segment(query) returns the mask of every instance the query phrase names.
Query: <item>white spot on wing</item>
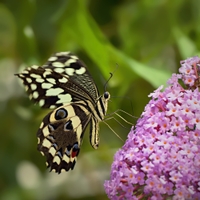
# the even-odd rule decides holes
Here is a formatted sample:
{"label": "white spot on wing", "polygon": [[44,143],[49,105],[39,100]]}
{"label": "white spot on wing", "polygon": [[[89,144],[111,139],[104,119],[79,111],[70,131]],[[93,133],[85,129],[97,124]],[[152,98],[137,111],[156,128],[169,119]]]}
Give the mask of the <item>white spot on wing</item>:
{"label": "white spot on wing", "polygon": [[50,83],[42,83],[41,86],[43,89],[48,89],[52,87],[54,85]]}
{"label": "white spot on wing", "polygon": [[39,93],[36,91],[34,91],[33,96],[34,99],[37,99],[39,97]]}
{"label": "white spot on wing", "polygon": [[78,57],[74,55],[71,55],[71,58],[77,60],[78,60]]}
{"label": "white spot on wing", "polygon": [[85,73],[86,69],[83,67],[79,68],[81,69],[75,70],[75,73],[80,75],[84,73]]}
{"label": "white spot on wing", "polygon": [[26,78],[26,81],[29,83],[33,82],[32,81],[32,79],[30,78]]}
{"label": "white spot on wing", "polygon": [[63,159],[61,159],[67,163],[69,163],[69,161],[70,161],[68,156],[64,154]]}
{"label": "white spot on wing", "polygon": [[37,78],[41,78],[41,76],[37,74],[30,74],[31,77],[37,79]]}
{"label": "white spot on wing", "polygon": [[29,74],[30,73],[26,70],[25,70],[21,73],[25,74]]}
{"label": "white spot on wing", "polygon": [[65,71],[65,73],[69,75],[70,76],[72,76],[73,75],[75,70],[72,68],[66,68]]}
{"label": "white spot on wing", "polygon": [[44,126],[44,122],[43,121],[40,125],[40,129]]}
{"label": "white spot on wing", "polygon": [[63,73],[65,71],[64,68],[54,68],[53,70],[58,73]]}
{"label": "white spot on wing", "polygon": [[36,82],[40,83],[44,82],[44,79],[40,78],[38,78],[37,77]]}
{"label": "white spot on wing", "polygon": [[57,80],[61,83],[65,83],[69,80],[67,78],[63,77],[62,78]]}
{"label": "white spot on wing", "polygon": [[42,130],[44,137],[46,137],[50,134],[47,126],[46,127],[45,126],[43,130]]}
{"label": "white spot on wing", "polygon": [[46,96],[56,96],[63,92],[64,90],[61,88],[52,88],[46,91]]}
{"label": "white spot on wing", "polygon": [[46,77],[46,76],[51,74],[51,70],[46,70],[43,74],[44,77]]}
{"label": "white spot on wing", "polygon": [[36,90],[37,89],[37,85],[35,84],[31,84],[30,86],[32,90]]}
{"label": "white spot on wing", "polygon": [[51,83],[54,84],[56,84],[56,82],[54,78],[47,78],[46,80]]}
{"label": "white spot on wing", "polygon": [[48,108],[53,109],[57,108],[56,107],[55,105],[52,105]]}
{"label": "white spot on wing", "polygon": [[37,136],[38,144],[40,143],[40,138],[38,137]]}
{"label": "white spot on wing", "polygon": [[43,141],[42,145],[47,148],[49,149],[51,146],[51,142],[45,138]]}
{"label": "white spot on wing", "polygon": [[52,66],[61,68],[64,67],[64,64],[60,62],[54,62],[53,61]]}
{"label": "white spot on wing", "polygon": [[58,164],[59,165],[61,161],[62,160],[58,157],[60,156],[55,156],[53,160],[53,162]]}
{"label": "white spot on wing", "polygon": [[31,68],[36,69],[40,68],[38,67],[40,66],[34,65],[32,66],[31,67]]}
{"label": "white spot on wing", "polygon": [[59,100],[56,102],[57,104],[67,102],[71,102],[72,98],[70,94],[61,94],[59,95],[58,96]]}
{"label": "white spot on wing", "polygon": [[45,102],[44,98],[43,100],[42,98],[39,102],[39,106],[41,107],[44,106]]}
{"label": "white spot on wing", "polygon": [[58,56],[65,56],[69,54],[71,52],[68,51],[66,52],[59,52],[55,54]]}
{"label": "white spot on wing", "polygon": [[57,57],[53,56],[49,58],[48,61],[51,61],[49,62],[57,60]]}
{"label": "white spot on wing", "polygon": [[71,63],[75,63],[76,61],[77,60],[72,58],[70,59],[65,62],[65,66],[70,66]]}
{"label": "white spot on wing", "polygon": [[24,75],[23,74],[19,74],[19,77],[24,78]]}
{"label": "white spot on wing", "polygon": [[52,146],[49,150],[49,153],[54,157],[56,153],[56,149],[53,147]]}

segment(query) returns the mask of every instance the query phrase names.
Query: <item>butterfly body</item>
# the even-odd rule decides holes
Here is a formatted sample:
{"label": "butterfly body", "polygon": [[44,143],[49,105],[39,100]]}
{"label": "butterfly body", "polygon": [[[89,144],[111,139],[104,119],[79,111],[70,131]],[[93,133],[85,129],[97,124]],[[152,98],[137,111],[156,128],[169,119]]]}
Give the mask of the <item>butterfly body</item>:
{"label": "butterfly body", "polygon": [[90,142],[93,148],[97,149],[99,144],[99,122],[103,120],[106,114],[108,101],[110,97],[109,93],[107,92],[100,96],[98,90],[93,80],[82,61],[81,61],[74,55],[68,52],[62,52],[56,54],[49,58],[47,63],[40,67],[35,65],[30,68],[25,69],[22,73],[16,75],[22,79],[26,90],[32,100],[44,108],[55,109],[45,116],[37,133],[38,143],[38,150],[47,158],[47,166],[53,171],[59,173],[63,171],[67,171],[74,168],[80,149],[85,129],[90,123]]}

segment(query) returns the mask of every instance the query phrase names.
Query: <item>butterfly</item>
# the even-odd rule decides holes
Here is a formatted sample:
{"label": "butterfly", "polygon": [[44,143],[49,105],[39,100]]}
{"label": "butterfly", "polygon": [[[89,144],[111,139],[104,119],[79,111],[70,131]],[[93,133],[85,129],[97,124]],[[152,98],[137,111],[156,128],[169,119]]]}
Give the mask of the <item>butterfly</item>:
{"label": "butterfly", "polygon": [[38,144],[37,148],[46,158],[47,167],[52,171],[59,173],[63,171],[73,170],[77,160],[85,131],[87,126],[90,124],[90,132],[89,136],[91,145],[94,149],[97,149],[99,144],[99,122],[103,121],[107,111],[108,101],[110,98],[110,94],[106,91],[101,95],[100,95],[97,87],[94,82],[85,65],[78,57],[69,52],[60,52],[51,56],[43,66],[32,65],[34,66],[28,68],[16,75],[22,80],[30,99],[39,104],[40,107],[52,109],[52,111],[45,116],[41,124],[37,133]]}

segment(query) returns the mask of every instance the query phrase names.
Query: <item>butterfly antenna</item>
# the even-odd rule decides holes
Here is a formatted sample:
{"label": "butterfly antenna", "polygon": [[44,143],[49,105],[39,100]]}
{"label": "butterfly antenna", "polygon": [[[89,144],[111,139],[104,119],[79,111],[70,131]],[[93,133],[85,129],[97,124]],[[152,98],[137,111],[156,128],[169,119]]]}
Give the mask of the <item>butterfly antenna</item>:
{"label": "butterfly antenna", "polygon": [[108,80],[106,82],[104,86],[104,90],[106,93],[107,89],[106,91],[108,83],[113,76],[113,73],[110,72],[110,76]]}
{"label": "butterfly antenna", "polygon": [[110,71],[110,76],[108,80],[106,82],[104,88],[105,93],[107,90],[106,90],[108,83],[113,76],[113,75],[119,66],[117,65],[119,64],[116,64],[116,68],[115,69],[112,73]]}

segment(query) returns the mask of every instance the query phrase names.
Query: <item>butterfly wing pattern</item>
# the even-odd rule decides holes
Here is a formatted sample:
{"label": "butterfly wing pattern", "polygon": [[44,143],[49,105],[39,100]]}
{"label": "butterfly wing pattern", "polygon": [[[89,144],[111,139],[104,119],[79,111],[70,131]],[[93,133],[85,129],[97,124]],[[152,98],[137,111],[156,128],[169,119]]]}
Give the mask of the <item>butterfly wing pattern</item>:
{"label": "butterfly wing pattern", "polygon": [[99,143],[99,122],[103,120],[106,114],[108,102],[110,95],[108,92],[104,92],[104,94],[100,96],[96,86],[84,63],[76,56],[69,52],[60,52],[55,54],[48,59],[47,63],[42,66],[38,66],[34,65],[21,72],[23,73],[15,74],[22,80],[30,99],[39,104],[40,107],[53,109],[50,113],[45,116],[41,124],[37,133],[38,143],[38,149],[46,158],[46,163],[50,170],[60,174],[63,171],[73,170],[75,164],[77,159],[85,130],[88,124],[90,124],[90,142],[93,148],[97,150]]}

